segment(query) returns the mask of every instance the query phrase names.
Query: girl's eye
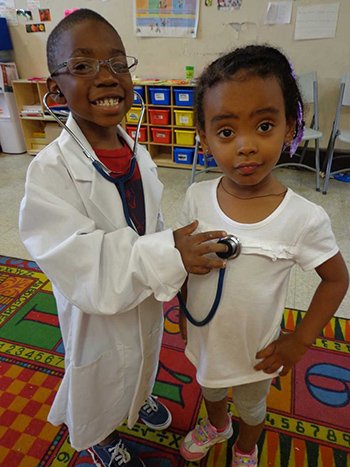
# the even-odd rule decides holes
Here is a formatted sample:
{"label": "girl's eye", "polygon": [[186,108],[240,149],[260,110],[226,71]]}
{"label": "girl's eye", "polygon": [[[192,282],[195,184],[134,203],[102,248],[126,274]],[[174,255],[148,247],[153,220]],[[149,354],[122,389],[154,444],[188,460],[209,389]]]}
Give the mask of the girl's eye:
{"label": "girl's eye", "polygon": [[272,123],[268,122],[264,122],[260,124],[258,128],[261,132],[265,133],[272,129],[274,125]]}
{"label": "girl's eye", "polygon": [[221,130],[218,133],[218,135],[224,138],[228,138],[232,136],[233,135],[233,131],[232,130],[228,128],[225,128]]}

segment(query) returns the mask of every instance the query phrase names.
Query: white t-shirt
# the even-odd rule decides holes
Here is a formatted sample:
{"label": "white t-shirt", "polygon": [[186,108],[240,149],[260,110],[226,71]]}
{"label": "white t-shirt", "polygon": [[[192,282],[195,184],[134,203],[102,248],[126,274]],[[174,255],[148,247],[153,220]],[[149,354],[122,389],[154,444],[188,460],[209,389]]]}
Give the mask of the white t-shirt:
{"label": "white t-shirt", "polygon": [[[196,327],[188,323],[188,341],[185,353],[189,359],[197,368],[197,379],[200,385],[211,388],[228,387],[262,380],[275,376],[253,369],[257,362],[255,354],[277,338],[280,332],[280,325],[283,314],[291,269],[296,263],[304,270],[312,270],[332,257],[339,251],[331,227],[329,218],[323,208],[303,198],[289,189],[281,203],[274,212],[262,221],[252,224],[244,224],[236,222],[225,215],[217,202],[217,188],[220,178],[213,180],[192,184],[187,193],[178,225],[186,225],[195,219],[199,220],[198,232],[221,229],[235,235],[240,239],[242,246],[241,254],[237,258],[228,261],[225,276],[221,300],[216,314],[210,323],[202,327]],[[187,307],[196,320],[202,320],[208,313],[214,300],[218,281],[218,270],[205,275],[189,275]]]}

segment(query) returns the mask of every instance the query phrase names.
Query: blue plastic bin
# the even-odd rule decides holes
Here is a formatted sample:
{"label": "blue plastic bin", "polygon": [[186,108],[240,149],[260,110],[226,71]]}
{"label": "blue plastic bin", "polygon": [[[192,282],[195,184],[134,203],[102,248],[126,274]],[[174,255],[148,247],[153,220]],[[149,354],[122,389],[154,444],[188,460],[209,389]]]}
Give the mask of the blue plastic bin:
{"label": "blue plastic bin", "polygon": [[[217,165],[215,160],[212,155],[207,155],[207,166],[210,167],[216,167]],[[203,153],[198,153],[198,161],[199,165],[204,166],[204,157]]]}
{"label": "blue plastic bin", "polygon": [[[134,86],[134,90],[138,92],[141,96],[144,101],[145,101],[145,90],[144,86],[136,85]],[[134,95],[134,99],[133,104],[140,105],[141,105],[141,102],[139,98],[135,93]]]}
{"label": "blue plastic bin", "polygon": [[178,147],[174,148],[174,159],[175,163],[184,164],[192,164],[193,162],[194,152],[194,148],[189,148]]}
{"label": "blue plastic bin", "polygon": [[170,103],[170,88],[166,87],[157,87],[159,88],[153,87],[155,88],[151,87],[149,89],[151,103],[155,105],[169,105]]}
{"label": "blue plastic bin", "polygon": [[194,97],[194,89],[178,88],[174,88],[174,92],[175,104],[177,106],[193,107]]}

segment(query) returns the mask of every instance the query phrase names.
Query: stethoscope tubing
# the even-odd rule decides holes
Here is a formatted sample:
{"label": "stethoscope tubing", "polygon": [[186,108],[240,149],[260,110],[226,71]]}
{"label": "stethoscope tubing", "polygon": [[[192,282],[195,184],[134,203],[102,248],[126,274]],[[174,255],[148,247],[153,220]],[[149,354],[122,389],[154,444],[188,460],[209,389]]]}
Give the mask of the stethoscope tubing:
{"label": "stethoscope tubing", "polygon": [[224,278],[226,269],[222,267],[219,271],[217,290],[213,304],[209,312],[206,317],[202,320],[196,320],[191,314],[187,308],[185,303],[180,292],[177,295],[179,302],[181,310],[184,314],[188,321],[193,325],[197,327],[202,327],[209,323],[213,318],[216,313],[218,307],[222,296]]}
{"label": "stethoscope tubing", "polygon": [[82,142],[74,133],[48,105],[48,97],[52,95],[56,95],[56,93],[50,91],[45,94],[43,98],[43,104],[48,112],[63,129],[69,133],[69,134],[81,149],[84,155],[91,161],[93,166],[101,175],[103,177],[110,182],[115,184],[121,197],[125,219],[129,227],[136,231],[137,230],[131,218],[127,203],[125,189],[125,183],[133,177],[136,165],[136,150],[138,142],[141,125],[145,111],[145,104],[143,98],[138,92],[134,90],[134,94],[136,94],[141,103],[141,111],[136,130],[132,152],[130,167],[127,173],[121,176],[115,177],[111,176],[112,171],[109,169],[100,161],[86,148]]}
{"label": "stethoscope tubing", "polygon": [[[181,292],[178,292],[177,297],[179,302],[180,308],[189,322],[193,325],[197,327],[201,327],[206,325],[212,320],[216,313],[222,296],[224,279],[226,270],[226,268],[221,268],[219,271],[217,288],[214,300],[211,308],[206,317],[201,320],[196,320],[187,308],[186,304],[182,297]],[[241,243],[239,239],[234,235],[228,235],[220,239],[219,239],[218,243],[225,244],[227,247],[227,251],[223,253],[216,253],[220,258],[233,259],[240,255],[241,251]]]}

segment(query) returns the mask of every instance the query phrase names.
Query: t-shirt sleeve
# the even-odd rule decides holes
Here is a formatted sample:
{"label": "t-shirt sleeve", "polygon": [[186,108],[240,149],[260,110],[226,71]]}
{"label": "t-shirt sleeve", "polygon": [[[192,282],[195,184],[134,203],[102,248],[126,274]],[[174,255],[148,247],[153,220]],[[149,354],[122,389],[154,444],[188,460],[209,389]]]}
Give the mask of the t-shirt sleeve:
{"label": "t-shirt sleeve", "polygon": [[307,223],[301,235],[297,246],[296,257],[296,261],[304,271],[312,270],[319,266],[335,255],[339,251],[334,234],[332,230],[331,223],[328,215],[322,207],[315,205],[311,212]]}
{"label": "t-shirt sleeve", "polygon": [[195,220],[197,218],[196,215],[193,204],[193,189],[195,185],[196,184],[192,184],[187,190],[182,208],[175,224],[175,229],[180,228],[189,224]]}

